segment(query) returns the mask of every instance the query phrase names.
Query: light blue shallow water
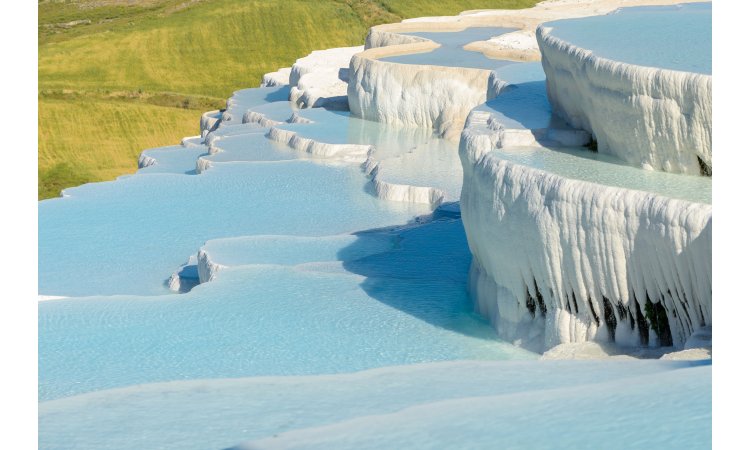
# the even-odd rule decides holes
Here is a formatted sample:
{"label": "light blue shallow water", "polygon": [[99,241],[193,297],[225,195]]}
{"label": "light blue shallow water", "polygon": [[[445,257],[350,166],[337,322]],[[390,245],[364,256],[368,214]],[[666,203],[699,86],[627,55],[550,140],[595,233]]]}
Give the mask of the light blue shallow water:
{"label": "light blue shallow water", "polygon": [[188,174],[193,174],[195,170],[195,162],[197,158],[208,154],[208,148],[205,146],[188,146],[177,145],[146,150],[142,153],[158,161],[158,163],[150,166],[139,169],[137,173],[165,173]]}
{"label": "light blue shallow water", "polygon": [[[708,204],[712,204],[712,179],[708,177],[674,174],[658,171],[649,171],[628,165],[618,158],[610,155],[598,153],[582,148],[513,147],[494,150],[491,154],[500,158],[570,178],[604,185],[651,192],[669,197]],[[545,76],[540,63],[521,63],[494,71],[498,78],[509,84],[496,98],[474,109],[489,112],[505,129],[548,129],[561,130],[570,129],[563,120],[553,114],[546,92]]]}
{"label": "light blue shallow water", "polygon": [[504,128],[515,129],[569,128],[563,121],[553,114],[552,109],[547,97],[546,86],[546,77],[541,63],[536,62],[530,63],[520,63],[504,67],[494,71],[497,78],[508,84],[497,97],[474,109],[481,111],[492,112]]}
{"label": "light blue shallow water", "polygon": [[262,163],[221,165],[200,175],[152,174],[137,175],[113,182],[90,184],[65,191],[70,197],[39,202],[39,292],[43,294],[74,296],[120,294],[154,295],[168,292],[164,283],[171,273],[208,239],[255,234],[286,234],[315,235],[336,234],[392,224],[404,223],[414,216],[428,211],[426,207],[380,201],[365,192],[366,181],[358,167],[332,167],[295,160]]}
{"label": "light blue shallow water", "polygon": [[712,181],[710,177],[673,174],[663,172],[643,170],[623,163],[613,156],[593,152],[584,148],[562,148],[527,147],[523,148],[499,149],[492,152],[494,156],[516,163],[536,168],[560,175],[566,178],[581,180],[605,185],[656,193],[668,197],[708,204],[712,204]]}
{"label": "light blue shallow water", "polygon": [[[466,293],[466,276],[471,258],[458,214],[449,208],[434,213],[430,223],[393,229],[431,211],[428,207],[377,200],[366,187],[368,181],[358,165],[325,165],[323,160],[295,159],[301,154],[265,138],[266,128],[241,124],[218,127],[211,144],[218,153],[206,156],[207,147],[193,143],[147,151],[157,164],[114,182],[91,184],[67,190],[66,197],[39,203],[40,293],[80,297],[39,303],[39,369],[40,399],[45,400],[133,384],[188,379],[347,372],[377,367],[444,360],[530,358],[535,355],[498,341],[492,328],[474,312]],[[294,125],[312,133],[327,131],[341,142],[377,142],[384,156],[399,155],[403,144],[438,143],[429,131],[391,129],[336,113],[313,111],[299,114],[317,123]],[[214,281],[198,286],[185,295],[169,294],[163,281],[202,246],[217,263],[232,267],[222,269]],[[261,94],[242,91],[240,98],[228,101],[244,114],[243,108],[292,114],[286,101],[257,106]],[[222,162],[199,175],[187,175],[196,157]],[[333,128],[322,126],[330,118]]]}
{"label": "light blue shallow water", "polygon": [[219,152],[209,155],[204,155],[202,158],[214,162],[266,161],[276,161],[298,159],[299,153],[285,145],[274,142],[266,138],[267,129],[260,128],[256,131],[250,133],[229,135],[213,141],[213,146]]}
{"label": "light blue shallow water", "polygon": [[246,242],[234,246],[230,240],[207,245],[220,262],[246,264],[221,270],[214,281],[198,286],[187,294],[156,297],[115,297],[41,302],[39,310],[40,397],[44,400],[132,384],[185,379],[271,375],[297,375],[345,372],[384,366],[443,360],[529,358],[535,355],[498,341],[486,321],[475,314],[466,293],[465,280],[471,258],[459,218],[446,217],[428,224],[400,230],[382,230],[351,237],[337,237],[318,240],[277,236],[272,243],[245,238]]}
{"label": "light blue shallow water", "polygon": [[297,111],[298,115],[314,123],[283,124],[274,128],[294,131],[301,136],[322,142],[337,144],[357,144],[374,146],[375,150],[371,157],[379,163],[378,180],[395,184],[436,187],[446,193],[446,201],[459,201],[462,180],[462,170],[458,152],[458,143],[439,139],[432,130],[426,129],[392,126],[355,118],[348,112],[308,109]]}
{"label": "light blue shallow water", "polygon": [[382,232],[363,232],[365,233],[313,237],[274,235],[263,235],[211,240],[201,249],[209,254],[212,262],[226,266],[238,266],[256,264],[269,264],[296,265],[313,262],[340,261],[350,261],[396,249],[400,240],[395,234]]}
{"label": "light blue shallow water", "polygon": [[285,122],[291,117],[292,113],[298,110],[294,105],[287,101],[279,101],[275,102],[246,108],[261,114],[266,118],[276,122]]}
{"label": "light blue shallow water", "polygon": [[243,89],[235,92],[228,100],[226,109],[221,126],[231,126],[241,124],[244,113],[250,108],[277,102],[282,102],[286,103],[289,97],[290,87],[286,85],[277,87],[255,88]]}
{"label": "light blue shallow water", "polygon": [[[610,449],[706,449],[711,447],[711,367],[698,367],[607,382],[606,378],[587,384],[457,399],[420,404],[388,414],[357,417],[322,426],[298,429],[251,441],[232,450],[253,450],[261,448],[310,449],[352,448],[361,449],[399,448],[544,449],[595,449],[603,447]],[[540,376],[533,369],[521,376],[538,380],[541,384],[554,377],[557,367],[547,366],[551,372]],[[591,368],[596,375],[600,369],[595,365],[577,363],[579,372]],[[545,366],[538,363],[537,371]]]}
{"label": "light blue shallow water", "polygon": [[[143,385],[104,391],[40,403],[40,448],[97,449],[167,448],[190,449],[226,448],[251,439],[259,439],[298,429],[308,429],[329,425],[343,427],[342,422],[363,417],[370,429],[357,433],[334,433],[324,429],[306,436],[308,446],[315,439],[350,439],[348,447],[364,448],[367,441],[373,438],[373,427],[382,433],[381,439],[399,439],[390,445],[380,441],[378,448],[444,448],[418,432],[426,429],[436,434],[446,428],[459,443],[456,448],[471,442],[471,448],[509,448],[513,442],[520,448],[560,448],[563,441],[570,448],[597,448],[605,441],[607,448],[710,448],[711,431],[711,367],[682,362],[646,361],[492,361],[467,361],[414,365],[332,376],[281,377],[199,380]],[[419,424],[398,423],[383,431],[374,415],[393,414],[416,405],[427,405],[418,417]],[[463,417],[445,420],[446,410],[452,410]],[[340,441],[327,449],[348,446]],[[289,442],[293,436],[281,434],[280,439]],[[440,406],[447,400],[455,403]]]}
{"label": "light blue shallow water", "polygon": [[555,21],[543,24],[553,28],[552,35],[585,49],[593,51],[596,56],[637,65],[708,74],[712,74],[712,3],[695,3],[669,6],[650,6],[623,8],[608,15]]}
{"label": "light blue shallow water", "polygon": [[401,34],[425,38],[434,41],[442,46],[429,52],[410,54],[380,58],[381,61],[403,64],[432,65],[455,67],[463,67],[485,69],[492,69],[515,63],[512,61],[488,58],[480,52],[463,50],[463,46],[472,42],[483,41],[517,30],[512,28],[490,27],[471,27],[462,31],[452,32],[425,32],[399,33]]}

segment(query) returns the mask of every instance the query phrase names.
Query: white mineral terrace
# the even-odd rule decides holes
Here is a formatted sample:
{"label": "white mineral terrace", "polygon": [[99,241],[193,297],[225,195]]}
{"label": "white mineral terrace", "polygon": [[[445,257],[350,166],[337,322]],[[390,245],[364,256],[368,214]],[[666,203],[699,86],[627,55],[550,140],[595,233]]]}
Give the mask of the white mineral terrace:
{"label": "white mineral terrace", "polygon": [[[574,127],[586,129],[595,135],[599,151],[615,155],[625,161],[645,168],[679,173],[711,175],[712,159],[711,137],[712,111],[711,44],[711,4],[695,4],[654,10],[635,8],[611,15],[593,18],[557,21],[545,24],[536,30],[546,76],[550,100],[556,110]],[[620,39],[624,33],[632,33],[632,38]]]}
{"label": "white mineral terrace", "polygon": [[[677,3],[673,1],[562,0],[513,11],[469,11],[454,17],[421,18],[371,28],[364,46],[314,51],[291,66],[263,76],[262,87],[236,90],[223,110],[201,115],[199,136],[185,137],[179,145],[144,150],[135,175],[65,190],[62,197],[39,203],[39,423],[41,448],[373,448],[508,447],[707,448],[711,440],[712,264],[712,178],[692,162],[698,154],[710,171],[710,74],[657,76],[662,94],[677,92],[665,108],[641,109],[649,101],[625,103],[607,113],[654,118],[648,135],[635,126],[573,120],[563,68],[583,53],[548,50],[546,24],[539,28],[540,53],[534,31],[548,21],[606,14],[622,6]],[[681,102],[698,98],[709,112],[656,121],[656,112],[672,115]],[[578,77],[580,108],[597,108],[606,103]],[[636,135],[649,145],[629,144],[624,154],[607,135]],[[435,65],[449,57],[452,66]]]}
{"label": "white mineral terrace", "polygon": [[[468,118],[460,145],[464,172],[462,214],[474,259],[469,283],[478,308],[493,321],[502,337],[539,351],[561,343],[612,340],[623,345],[682,345],[693,332],[711,324],[711,226],[710,179],[645,173],[620,165],[624,162],[644,167],[696,174],[710,171],[710,76],[650,68],[619,69],[623,63],[607,63],[619,73],[653,74],[659,93],[648,94],[653,98],[668,97],[666,102],[645,101],[637,90],[621,90],[618,99],[602,93],[601,85],[576,75],[556,75],[567,61],[582,61],[600,70],[608,70],[592,54],[574,50],[552,53],[545,44],[554,40],[547,26],[538,27],[544,66],[554,96],[550,105],[540,66],[511,65],[495,71],[456,67],[435,67],[424,64],[425,57],[410,63],[408,52],[436,52],[437,44],[425,39],[439,31],[471,30],[470,26],[506,26],[528,31],[532,14],[519,21],[517,14],[477,12],[454,18],[427,19],[374,27],[368,36],[366,52],[353,56],[350,70],[349,99],[353,115],[390,123],[434,128],[442,136],[452,138],[472,106],[489,101]],[[522,33],[502,41],[504,34],[488,43],[467,45],[465,49],[483,50],[487,55],[526,60],[535,58],[506,51],[528,49],[529,40]],[[587,151],[531,149],[527,146],[587,144],[592,137],[578,126],[594,134],[601,151],[621,157],[591,159]],[[570,108],[585,112],[597,126],[579,121]],[[569,79],[589,88],[561,87]],[[575,18],[575,7],[562,15]],[[613,5],[601,3],[599,13]],[[545,19],[561,17],[549,12]]]}
{"label": "white mineral terrace", "polygon": [[[682,3],[674,0],[624,2],[607,0],[593,1],[555,1],[541,2],[531,9],[495,11],[471,11],[454,17],[425,18],[372,27],[368,35],[364,52],[357,54],[352,58],[349,70],[350,81],[348,91],[351,112],[356,116],[388,123],[434,128],[442,138],[457,139],[465,119],[472,108],[492,98],[485,87],[490,71],[470,65],[459,67],[441,67],[416,64],[393,64],[382,59],[412,53],[430,52],[440,45],[423,37],[409,35],[415,33],[462,32],[479,27],[498,27],[518,30],[510,33],[503,33],[492,39],[465,43],[463,50],[480,52],[489,58],[498,59],[498,67],[508,61],[540,60],[539,49],[530,39],[539,24],[556,19],[606,14],[622,6]],[[460,52],[456,52],[447,59],[460,58]]]}

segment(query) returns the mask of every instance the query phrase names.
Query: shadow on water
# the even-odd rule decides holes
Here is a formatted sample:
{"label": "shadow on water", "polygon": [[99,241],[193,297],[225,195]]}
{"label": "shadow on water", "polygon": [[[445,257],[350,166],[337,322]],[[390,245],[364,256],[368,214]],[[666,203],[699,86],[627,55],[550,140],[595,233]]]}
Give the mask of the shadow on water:
{"label": "shadow on water", "polygon": [[[198,175],[201,173],[199,172],[198,172],[197,168],[193,168],[185,171],[184,174],[187,175]],[[206,152],[201,154],[200,155],[199,153],[198,158],[211,156],[210,152]]]}
{"label": "shadow on water", "polygon": [[549,128],[554,129],[565,129],[569,127],[563,119],[552,112],[552,108],[548,100],[546,90],[546,81],[544,79],[537,81],[532,81],[516,84],[506,87],[502,94],[485,104],[486,109],[500,114],[524,128],[531,129]]}
{"label": "shadow on water", "polygon": [[[485,319],[475,312],[467,291],[466,281],[472,257],[469,250],[457,203],[442,206],[430,215],[417,218],[412,224],[397,228],[368,230],[357,233],[358,240],[339,251],[338,256],[347,271],[367,277],[360,286],[370,297],[433,325],[473,337],[491,340],[498,340],[494,330]],[[350,255],[359,254],[372,235],[390,235],[394,242],[391,250],[352,260]]]}
{"label": "shadow on water", "polygon": [[287,101],[289,100],[290,90],[291,89],[289,85],[283,85],[276,90],[267,94],[264,98],[264,102],[274,102]]}

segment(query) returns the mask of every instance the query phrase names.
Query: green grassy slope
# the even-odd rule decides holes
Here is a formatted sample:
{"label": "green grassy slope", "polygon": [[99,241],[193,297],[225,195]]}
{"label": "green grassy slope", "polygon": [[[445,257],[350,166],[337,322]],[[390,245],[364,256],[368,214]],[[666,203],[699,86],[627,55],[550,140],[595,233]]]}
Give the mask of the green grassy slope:
{"label": "green grassy slope", "polygon": [[466,9],[528,7],[536,2],[525,0],[206,0],[142,0],[134,4],[127,0],[39,1],[39,199],[57,195],[60,188],[90,181],[106,180],[135,170],[137,154],[144,148],[177,143],[182,136],[196,134],[200,112],[221,107],[234,90],[258,85],[262,74],[286,66],[315,49],[360,45],[370,26],[425,15],[451,15]]}

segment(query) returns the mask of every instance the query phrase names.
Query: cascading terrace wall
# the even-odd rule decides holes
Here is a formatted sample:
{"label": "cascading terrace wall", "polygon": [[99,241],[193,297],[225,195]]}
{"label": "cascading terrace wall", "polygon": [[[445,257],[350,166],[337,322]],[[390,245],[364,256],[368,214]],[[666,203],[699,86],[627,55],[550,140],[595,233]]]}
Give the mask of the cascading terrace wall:
{"label": "cascading terrace wall", "polygon": [[632,65],[603,58],[554,36],[554,27],[541,25],[537,29],[537,39],[547,80],[549,100],[556,112],[574,127],[585,129],[594,135],[600,152],[611,153],[629,163],[649,169],[678,173],[712,175],[712,77],[708,75]]}
{"label": "cascading terrace wall", "polygon": [[392,124],[414,127],[434,128],[441,137],[457,140],[467,115],[471,109],[488,100],[487,88],[490,71],[477,69],[399,64],[379,61],[377,57],[390,56],[402,46],[405,53],[417,51],[416,47],[432,48],[428,42],[373,49],[354,55],[350,61],[348,93],[349,108],[356,117]]}
{"label": "cascading terrace wall", "polygon": [[573,180],[501,159],[491,154],[501,137],[501,132],[489,129],[489,113],[472,112],[461,137],[460,152],[464,175],[461,203],[462,216],[473,258],[469,286],[478,310],[492,320],[501,337],[538,352],[559,344],[588,341],[615,342],[622,345],[683,345],[692,333],[702,327],[711,325],[711,253],[712,207],[644,192]]}

